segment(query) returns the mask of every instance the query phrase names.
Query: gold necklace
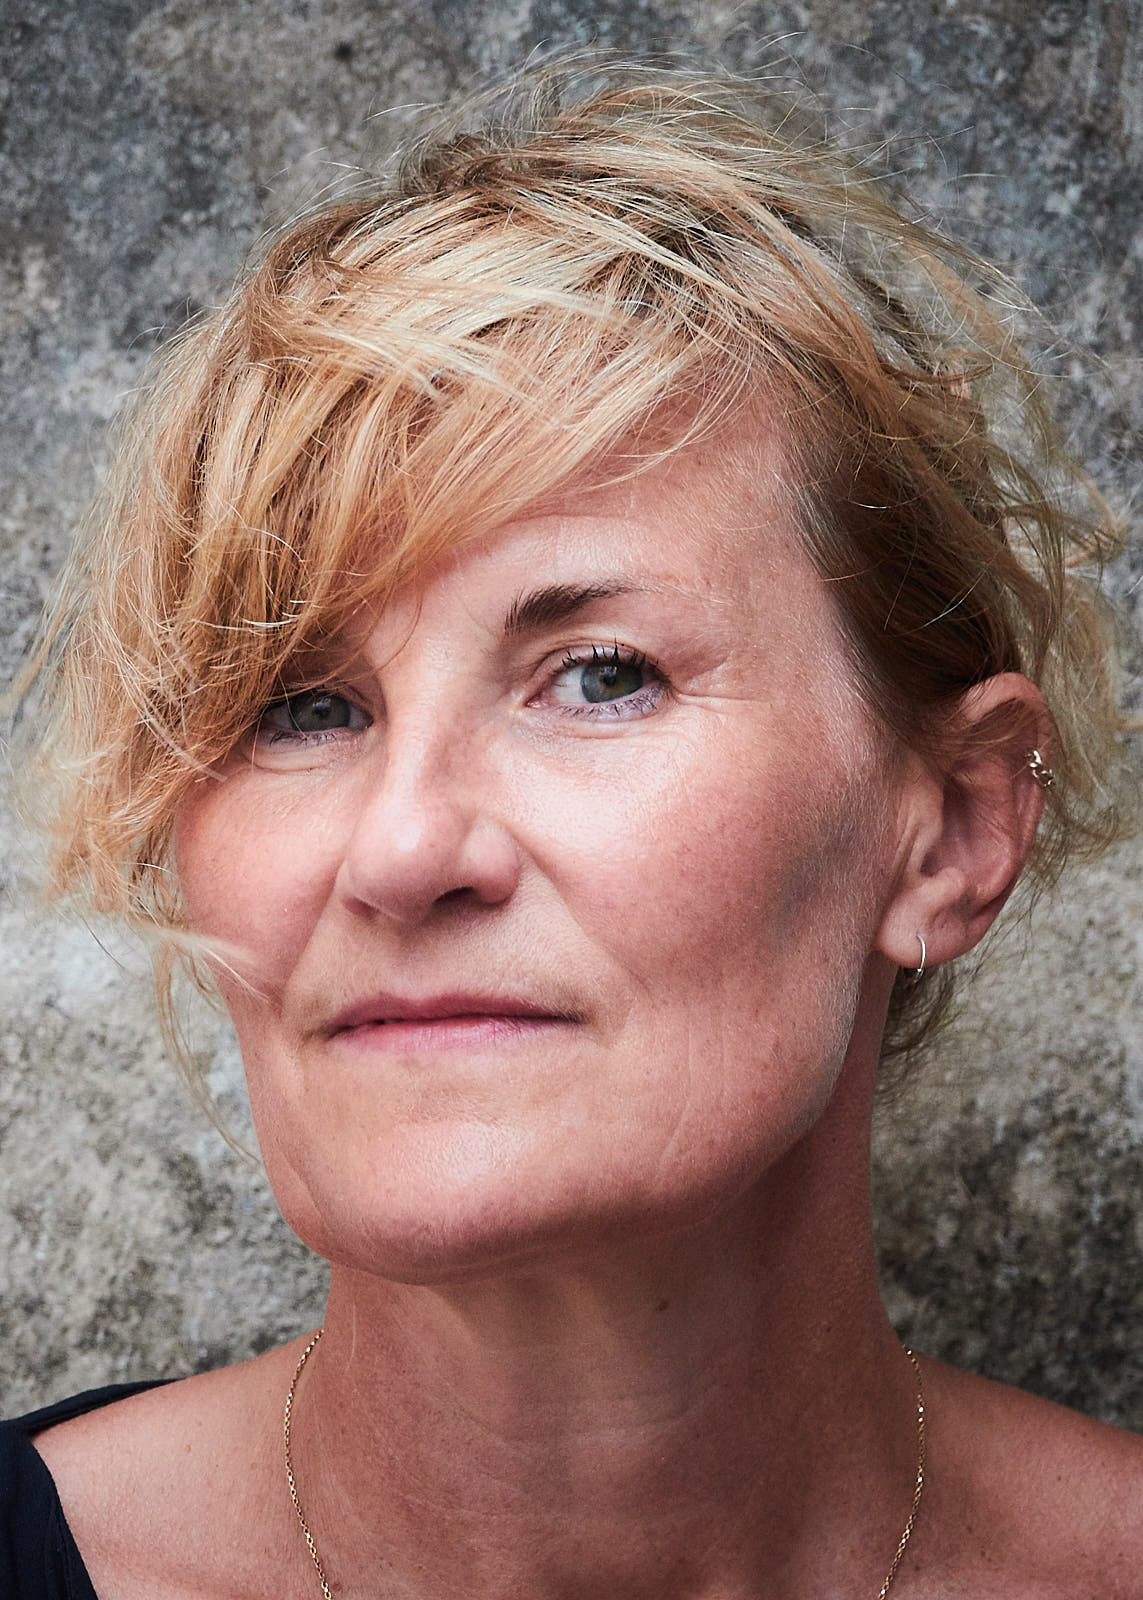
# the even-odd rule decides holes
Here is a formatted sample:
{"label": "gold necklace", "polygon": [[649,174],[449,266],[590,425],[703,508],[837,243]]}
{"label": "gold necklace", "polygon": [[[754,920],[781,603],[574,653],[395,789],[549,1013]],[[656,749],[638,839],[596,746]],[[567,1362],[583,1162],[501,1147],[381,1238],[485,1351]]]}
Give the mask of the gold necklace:
{"label": "gold necklace", "polygon": [[925,1483],[926,1447],[925,1405],[923,1382],[919,1363],[912,1349],[906,1347],[905,1352],[913,1368],[916,1388],[917,1442],[917,1465],[911,1509],[896,1549],[890,1568],[878,1595],[878,1600],[885,1600],[894,1580],[915,1526],[919,1511]]}
{"label": "gold necklace", "polygon": [[[318,1329],[302,1353],[291,1379],[285,1403],[283,1430],[285,1468],[290,1497],[319,1580],[324,1600],[334,1600],[316,1545],[306,1521],[298,1494],[291,1456],[291,1422],[296,1389],[302,1370],[324,1331],[324,1327]],[[919,1364],[913,1350],[906,1348],[905,1353],[913,1367],[916,1385],[917,1433],[917,1466],[912,1506],[887,1575],[879,1592],[878,1600],[886,1600],[913,1532],[920,1506],[925,1482],[926,1444],[924,1388]]]}
{"label": "gold necklace", "polygon": [[318,1329],[304,1350],[298,1362],[289,1386],[285,1406],[283,1430],[284,1450],[287,1481],[291,1500],[320,1582],[322,1595],[328,1600],[333,1599],[315,1543],[304,1516],[297,1490],[292,1464],[290,1443],[292,1412],[296,1388],[301,1373],[310,1355],[322,1336],[325,1326]]}

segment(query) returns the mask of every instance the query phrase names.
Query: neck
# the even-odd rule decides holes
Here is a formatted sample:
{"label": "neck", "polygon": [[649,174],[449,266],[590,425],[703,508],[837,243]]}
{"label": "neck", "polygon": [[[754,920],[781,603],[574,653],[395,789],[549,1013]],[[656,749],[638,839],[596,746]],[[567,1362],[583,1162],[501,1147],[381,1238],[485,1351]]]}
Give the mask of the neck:
{"label": "neck", "polygon": [[534,1597],[555,1600],[605,1593],[628,1600],[688,1595],[735,1597],[877,1596],[908,1511],[916,1462],[914,1375],[884,1315],[875,1284],[866,1177],[868,1083],[849,1066],[817,1126],[735,1206],[684,1230],[463,1284],[406,1286],[335,1267],[324,1338],[298,1388],[294,1457],[306,1512],[327,1566],[346,1595]]}

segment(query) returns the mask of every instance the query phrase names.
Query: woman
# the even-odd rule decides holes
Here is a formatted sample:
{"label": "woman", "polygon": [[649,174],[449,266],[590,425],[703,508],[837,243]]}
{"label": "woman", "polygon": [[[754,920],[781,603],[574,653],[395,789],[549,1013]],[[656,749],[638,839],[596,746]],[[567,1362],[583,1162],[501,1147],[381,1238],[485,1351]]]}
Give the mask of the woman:
{"label": "woman", "polygon": [[179,341],[132,432],[102,528],[79,556],[53,633],[58,884],[160,932],[164,982],[176,954],[219,989],[237,1028],[264,1160],[287,1221],[332,1264],[324,1328],[246,1364],[161,1387],[92,1396],[4,1429],[14,1591],[113,1600],[168,1596],[885,1596],[1143,1595],[1143,1447],[1137,1439],[902,1351],[878,1297],[869,1228],[868,1126],[878,1064],[932,1026],[949,964],[978,944],[1027,864],[1047,876],[1068,850],[1109,840],[1113,718],[1099,602],[1064,564],[1110,547],[1107,529],[1040,473],[1059,473],[1017,351],[977,290],[985,270],[898,216],[847,161],[792,132],[790,111],[737,84],[610,70],[590,84],[548,73],[492,120],[442,129],[410,155],[397,179],[291,227],[228,304]]}

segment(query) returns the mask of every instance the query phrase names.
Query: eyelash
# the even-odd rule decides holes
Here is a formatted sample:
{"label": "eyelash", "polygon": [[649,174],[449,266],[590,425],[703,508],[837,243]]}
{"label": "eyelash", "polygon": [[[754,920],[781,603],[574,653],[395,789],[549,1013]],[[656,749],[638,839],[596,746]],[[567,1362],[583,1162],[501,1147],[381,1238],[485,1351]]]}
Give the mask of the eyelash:
{"label": "eyelash", "polygon": [[564,654],[558,671],[549,675],[544,687],[548,688],[560,673],[596,663],[627,666],[650,671],[654,679],[630,695],[614,701],[570,705],[560,704],[555,707],[559,714],[577,718],[621,720],[632,719],[648,715],[659,706],[667,689],[665,677],[659,668],[641,651],[620,645],[616,640],[610,647],[602,647],[594,643],[589,646],[569,648]]}
{"label": "eyelash", "polygon": [[[661,702],[668,686],[659,668],[642,651],[622,646],[616,640],[609,648],[594,644],[566,649],[557,670],[549,672],[539,693],[543,694],[562,673],[598,663],[631,667],[653,673],[652,680],[633,693],[613,701],[588,702],[581,704],[556,704],[553,708],[562,716],[599,721],[635,719],[650,714]],[[367,715],[351,696],[336,684],[321,684],[295,690],[272,701],[265,708],[251,731],[253,740],[270,749],[283,745],[296,749],[312,749],[329,742],[336,742],[343,733],[364,730],[339,728],[307,732],[274,727],[267,721],[271,712],[305,696],[326,694],[345,700],[353,713]]]}
{"label": "eyelash", "polygon": [[270,713],[279,708],[309,696],[316,697],[327,696],[342,700],[349,706],[351,714],[369,717],[353,696],[337,683],[322,683],[294,689],[268,703],[264,708],[253,726],[250,736],[255,743],[271,749],[282,744],[294,749],[311,749],[330,742],[336,742],[341,734],[348,732],[364,731],[359,729],[334,728],[307,732],[297,729],[274,728],[268,721]]}

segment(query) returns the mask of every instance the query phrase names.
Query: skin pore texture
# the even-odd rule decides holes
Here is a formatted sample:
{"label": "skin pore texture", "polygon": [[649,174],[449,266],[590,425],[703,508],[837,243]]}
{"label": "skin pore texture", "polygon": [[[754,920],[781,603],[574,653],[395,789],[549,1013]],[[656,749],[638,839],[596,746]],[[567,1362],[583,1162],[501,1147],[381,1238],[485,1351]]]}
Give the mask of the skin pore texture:
{"label": "skin pore texture", "polygon": [[[727,437],[688,450],[617,487],[578,490],[441,561],[381,616],[366,618],[274,708],[182,808],[176,862],[192,925],[228,952],[217,976],[241,1043],[266,1167],[290,1226],[333,1263],[326,1331],[299,1384],[293,1442],[299,1490],[336,1594],[364,1599],[874,1600],[905,1524],[916,1466],[914,1379],[878,1297],[868,1216],[868,1126],[884,1014],[898,966],[953,959],[979,940],[1018,877],[1042,804],[1022,753],[1049,745],[1048,719],[1032,684],[1007,674],[966,697],[966,721],[1007,706],[1013,734],[944,772],[889,744],[857,694],[829,592],[800,546],[778,445]],[[248,1363],[155,1391],[39,1436],[101,1600],[315,1595],[320,1591],[284,1488],[280,1412],[302,1341]],[[926,1362],[930,1463],[925,1502],[894,1596],[1140,1595],[1142,1455],[1138,1442],[1042,1402]],[[742,493],[739,457],[752,452],[754,490]]]}

